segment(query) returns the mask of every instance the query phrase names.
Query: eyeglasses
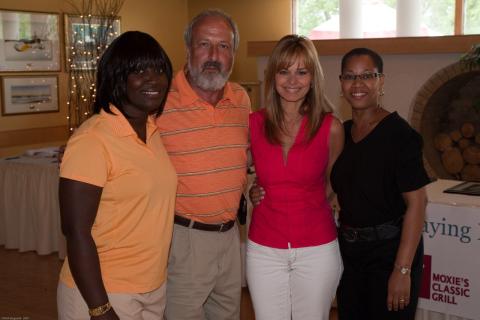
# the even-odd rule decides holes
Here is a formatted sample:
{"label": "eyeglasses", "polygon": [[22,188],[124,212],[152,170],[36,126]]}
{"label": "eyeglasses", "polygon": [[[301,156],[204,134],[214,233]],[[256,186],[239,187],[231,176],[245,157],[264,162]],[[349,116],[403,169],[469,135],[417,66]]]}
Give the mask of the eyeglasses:
{"label": "eyeglasses", "polygon": [[363,74],[356,75],[358,74],[341,74],[339,77],[340,80],[345,81],[354,81],[357,79],[359,79],[363,81],[373,80],[374,79],[383,76],[383,73],[363,73]]}

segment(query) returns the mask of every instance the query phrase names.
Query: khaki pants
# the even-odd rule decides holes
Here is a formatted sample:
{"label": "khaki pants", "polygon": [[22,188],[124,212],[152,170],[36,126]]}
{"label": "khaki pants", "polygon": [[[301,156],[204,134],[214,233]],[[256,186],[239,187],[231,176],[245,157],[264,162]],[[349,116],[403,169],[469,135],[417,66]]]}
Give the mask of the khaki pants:
{"label": "khaki pants", "polygon": [[239,234],[237,225],[226,232],[203,231],[181,226],[175,224],[168,266],[167,287],[167,303],[165,314],[166,320],[235,320],[239,319],[241,292],[241,263]]}
{"label": "khaki pants", "polygon": [[[153,291],[146,293],[108,293],[109,300],[113,308],[121,320],[155,320],[162,319],[165,307],[166,297],[166,284],[164,283],[161,287]],[[90,320],[86,303],[77,288],[70,288],[60,281],[57,290],[57,297],[58,319],[63,320]]]}

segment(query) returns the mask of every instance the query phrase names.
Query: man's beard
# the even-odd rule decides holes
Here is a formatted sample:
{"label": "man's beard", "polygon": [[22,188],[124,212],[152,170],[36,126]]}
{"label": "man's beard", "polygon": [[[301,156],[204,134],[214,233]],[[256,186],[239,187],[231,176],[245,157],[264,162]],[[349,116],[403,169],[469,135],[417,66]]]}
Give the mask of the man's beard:
{"label": "man's beard", "polygon": [[[231,73],[231,69],[227,71],[222,71],[222,64],[217,61],[208,61],[204,63],[201,67],[201,69],[194,67],[191,63],[190,59],[188,59],[188,69],[189,75],[192,81],[195,85],[203,90],[208,91],[217,91],[222,89],[225,85]],[[218,71],[218,73],[204,72],[206,67],[215,67]]]}

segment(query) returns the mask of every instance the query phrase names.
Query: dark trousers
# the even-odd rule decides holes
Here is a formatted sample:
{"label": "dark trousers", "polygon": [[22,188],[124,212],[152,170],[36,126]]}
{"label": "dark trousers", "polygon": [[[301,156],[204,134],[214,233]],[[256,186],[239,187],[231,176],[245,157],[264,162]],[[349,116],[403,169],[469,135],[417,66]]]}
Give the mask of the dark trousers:
{"label": "dark trousers", "polygon": [[366,242],[359,242],[349,243],[340,237],[339,242],[344,265],[344,271],[337,292],[337,299],[339,320],[414,320],[418,301],[423,265],[423,241],[421,240],[416,252],[412,265],[410,303],[403,311],[388,311],[387,306],[388,281],[394,267],[394,263],[400,240],[399,238],[395,239]]}

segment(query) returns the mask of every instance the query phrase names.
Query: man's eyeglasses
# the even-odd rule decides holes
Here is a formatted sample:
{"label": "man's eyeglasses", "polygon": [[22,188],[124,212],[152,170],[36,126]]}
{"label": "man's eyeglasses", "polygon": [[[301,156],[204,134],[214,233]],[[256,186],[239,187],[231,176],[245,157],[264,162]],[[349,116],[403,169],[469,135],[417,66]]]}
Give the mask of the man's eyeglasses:
{"label": "man's eyeglasses", "polygon": [[383,74],[381,73],[365,73],[361,74],[341,74],[339,77],[340,80],[345,81],[354,81],[357,79],[359,79],[363,81],[372,80],[379,77],[383,76]]}

